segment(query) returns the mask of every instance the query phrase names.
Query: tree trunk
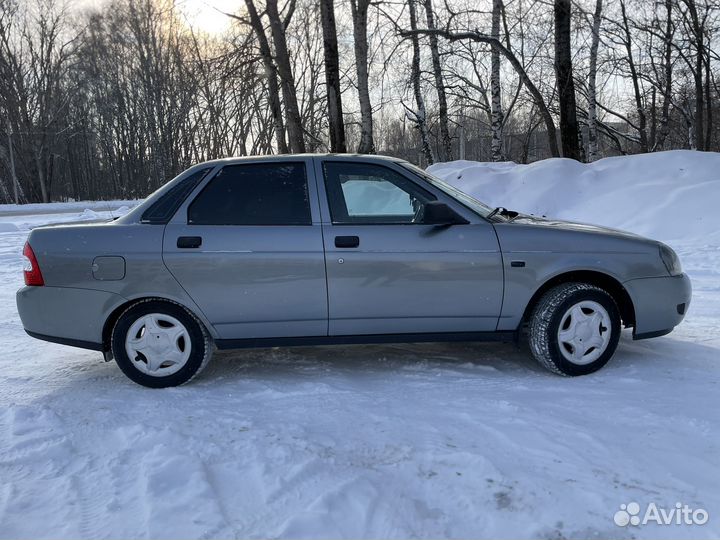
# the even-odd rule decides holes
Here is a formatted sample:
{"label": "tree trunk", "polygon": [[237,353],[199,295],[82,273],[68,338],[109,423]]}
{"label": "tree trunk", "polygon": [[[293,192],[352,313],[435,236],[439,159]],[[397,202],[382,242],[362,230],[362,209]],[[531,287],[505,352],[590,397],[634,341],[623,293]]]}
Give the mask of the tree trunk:
{"label": "tree trunk", "polygon": [[704,140],[704,148],[707,152],[711,150],[712,138],[713,121],[712,104],[711,100],[712,96],[711,91],[711,70],[709,52],[705,59],[705,66],[706,70],[705,75],[705,106],[707,113],[707,118],[705,135]]}
{"label": "tree trunk", "polygon": [[253,0],[245,0],[246,5],[250,19],[250,24],[257,38],[268,87],[268,96],[273,122],[278,153],[283,154],[288,153],[288,148],[285,136],[285,130],[280,99],[277,70],[272,58],[272,54],[262,22],[254,5]]}
{"label": "tree trunk", "polygon": [[599,45],[600,29],[602,14],[602,0],[596,0],[596,5],[593,17],[592,34],[592,38],[590,52],[590,61],[588,85],[588,161],[592,162],[598,159],[598,141],[597,118],[597,91],[596,87],[597,67],[597,58]]}
{"label": "tree trunk", "polygon": [[[491,48],[491,125],[492,132],[491,149],[491,157],[492,161],[497,162],[503,161],[503,126],[504,118],[501,100],[500,67],[500,53],[497,46],[493,45]],[[500,22],[503,5],[501,0],[493,0],[491,35],[494,40],[500,42]]]}
{"label": "tree trunk", "polygon": [[277,0],[266,0],[266,11],[269,20],[275,52],[275,58],[280,78],[282,93],[285,106],[290,149],[292,153],[304,153],[306,149],[304,139],[304,132],[300,115],[295,86],[285,34],[285,25],[280,17],[277,6]]}
{"label": "tree trunk", "polygon": [[50,202],[45,171],[41,158],[38,153],[35,157],[39,184],[41,191],[41,198],[43,203],[47,203]]}
{"label": "tree trunk", "polygon": [[[440,161],[452,161],[452,141],[449,130],[448,123],[448,108],[445,87],[442,74],[438,44],[438,40],[436,35],[430,35],[429,39],[433,68],[433,72],[435,84],[438,96],[439,121],[440,135],[440,155],[439,157]],[[425,0],[424,3],[428,29],[435,29],[435,24],[432,0]]]}
{"label": "tree trunk", "polygon": [[704,95],[703,78],[704,56],[704,42],[703,29],[699,19],[695,0],[685,0],[690,16],[696,49],[696,59],[693,74],[695,86],[695,105],[694,132],[694,142],[697,149],[701,150],[705,150],[704,133]]}
{"label": "tree trunk", "polygon": [[673,27],[672,16],[673,0],[665,0],[666,20],[664,37],[664,53],[663,60],[664,76],[662,92],[663,92],[663,102],[658,135],[654,145],[653,150],[662,150],[669,131],[669,113],[672,96],[672,77],[673,73],[672,60],[673,36]]}
{"label": "tree trunk", "polygon": [[645,111],[642,100],[643,96],[640,87],[639,78],[632,52],[632,39],[626,11],[625,1],[621,0],[620,5],[622,18],[623,28],[625,35],[624,42],[626,50],[628,64],[630,71],[632,84],[634,92],[637,115],[638,115],[638,131],[640,142],[640,153],[648,153],[647,122]]}
{"label": "tree trunk", "polygon": [[320,10],[324,41],[325,76],[327,91],[328,114],[330,147],[331,152],[340,153],[347,152],[346,146],[341,97],[339,62],[338,45],[334,9],[334,0],[320,0]]}
{"label": "tree trunk", "polygon": [[571,37],[571,0],[554,0],[555,33],[555,68],[557,81],[560,113],[560,131],[563,157],[580,160],[578,129],[572,62]]}
{"label": "tree trunk", "polygon": [[367,17],[370,0],[350,0],[353,25],[355,59],[361,117],[361,137],[357,152],[363,154],[374,153],[372,108],[369,96],[368,69]]}
{"label": "tree trunk", "polygon": [[648,148],[650,149],[655,147],[657,136],[657,110],[656,103],[657,99],[656,95],[657,93],[656,88],[654,85],[651,89],[650,118],[650,126],[648,140]]}
{"label": "tree trunk", "polygon": [[[411,81],[418,110],[413,113],[415,117],[414,120],[420,133],[422,150],[428,164],[434,164],[434,158],[430,144],[426,118],[426,110],[421,90],[420,71],[420,54],[419,39],[417,35],[413,35],[411,39],[413,53],[411,67]],[[417,22],[415,6],[415,0],[407,0],[409,11],[411,30],[417,30]]]}

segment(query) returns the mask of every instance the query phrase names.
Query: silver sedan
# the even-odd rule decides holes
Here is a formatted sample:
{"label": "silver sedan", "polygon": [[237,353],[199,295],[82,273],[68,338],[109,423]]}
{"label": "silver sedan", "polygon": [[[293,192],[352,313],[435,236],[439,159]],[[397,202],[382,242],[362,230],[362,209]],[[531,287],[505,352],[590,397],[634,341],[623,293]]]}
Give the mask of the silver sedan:
{"label": "silver sedan", "polygon": [[502,208],[492,209],[405,161],[375,156],[333,155],[295,155],[217,160],[193,166],[157,191],[127,215],[109,223],[46,227],[33,230],[25,247],[25,286],[17,294],[17,305],[25,330],[35,338],[101,351],[135,382],[150,387],[176,386],[191,380],[207,364],[214,348],[400,342],[514,340],[527,336],[533,357],[550,370],[561,375],[588,375],[606,364],[616,349],[622,326],[631,328],[635,340],[667,334],[681,321],[689,306],[692,289],[675,253],[667,245],[622,231],[525,215]]}

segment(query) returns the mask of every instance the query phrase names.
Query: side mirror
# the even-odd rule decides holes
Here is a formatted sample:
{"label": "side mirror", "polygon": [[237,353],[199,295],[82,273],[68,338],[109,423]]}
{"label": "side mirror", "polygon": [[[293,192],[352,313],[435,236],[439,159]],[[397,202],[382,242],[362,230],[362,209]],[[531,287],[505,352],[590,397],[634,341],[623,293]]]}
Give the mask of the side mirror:
{"label": "side mirror", "polygon": [[423,224],[440,226],[445,225],[468,224],[469,222],[448,205],[439,201],[429,201],[423,205],[419,222]]}

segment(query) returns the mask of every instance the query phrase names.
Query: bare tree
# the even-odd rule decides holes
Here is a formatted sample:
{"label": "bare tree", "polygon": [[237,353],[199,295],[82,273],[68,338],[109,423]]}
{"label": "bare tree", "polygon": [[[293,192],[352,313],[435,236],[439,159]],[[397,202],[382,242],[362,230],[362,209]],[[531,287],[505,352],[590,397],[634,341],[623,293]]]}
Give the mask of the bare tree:
{"label": "bare tree", "polygon": [[[443,79],[438,43],[438,39],[436,35],[430,35],[429,40],[433,69],[433,75],[436,89],[438,96],[438,115],[440,134],[439,157],[440,161],[448,161],[452,160],[452,141],[448,125],[449,124],[447,100],[445,86]],[[432,0],[424,0],[424,5],[426,14],[427,26],[430,29],[436,29]]]}
{"label": "bare tree", "polygon": [[525,87],[530,94],[543,120],[547,132],[548,146],[553,157],[559,157],[559,149],[557,143],[557,132],[552,115],[542,94],[530,77],[517,56],[510,51],[503,43],[491,36],[475,31],[458,31],[421,29],[415,30],[409,30],[401,31],[401,35],[408,38],[414,35],[429,35],[433,34],[444,37],[451,41],[471,40],[477,42],[496,46],[499,51],[508,61],[519,77]]}
{"label": "bare tree", "polygon": [[[415,110],[406,107],[408,116],[416,125],[419,131],[420,135],[422,151],[428,164],[434,164],[434,156],[430,144],[427,123],[427,114],[421,87],[420,52],[418,34],[414,33],[410,37],[412,45],[412,50],[411,73],[410,77],[416,104]],[[413,32],[417,31],[417,19],[415,5],[415,0],[407,0],[407,4],[409,12],[410,27]]]}
{"label": "bare tree", "polygon": [[346,148],[341,96],[338,45],[334,9],[334,0],[320,0],[320,10],[324,40],[325,77],[326,81],[329,124],[330,148],[332,152],[345,153]]}
{"label": "bare tree", "polygon": [[664,4],[665,8],[665,18],[664,32],[662,36],[663,49],[662,62],[662,71],[661,90],[663,98],[659,132],[653,146],[653,150],[660,149],[664,147],[669,131],[669,115],[672,98],[673,64],[673,49],[674,27],[672,18],[673,14],[673,7],[672,0],[665,0]]}
{"label": "bare tree", "polygon": [[647,121],[643,101],[643,93],[640,84],[639,76],[633,54],[633,46],[631,29],[627,13],[625,0],[620,0],[621,17],[621,21],[623,36],[622,41],[625,47],[627,56],[626,60],[627,62],[634,94],[637,118],[637,129],[639,136],[639,141],[642,152],[648,152]]}
{"label": "bare tree", "polygon": [[269,94],[269,102],[274,124],[276,141],[279,153],[284,154],[289,152],[286,140],[285,127],[283,118],[277,69],[273,60],[271,49],[265,31],[264,26],[255,6],[253,0],[245,0],[245,4],[249,15],[249,22],[255,34],[263,63],[265,71],[265,76]]}
{"label": "bare tree", "polygon": [[694,65],[688,60],[688,64],[691,69],[695,86],[694,137],[694,141],[698,149],[703,150],[707,149],[705,142],[706,137],[704,125],[705,105],[705,89],[703,83],[703,75],[706,54],[705,45],[705,25],[706,19],[700,15],[696,0],[679,0],[685,9],[682,11],[682,15],[691,36],[691,41],[695,49]]}
{"label": "bare tree", "polygon": [[361,132],[360,141],[357,151],[362,154],[375,153],[375,147],[373,133],[373,125],[372,108],[369,93],[368,50],[367,32],[368,10],[371,0],[350,0],[351,12],[353,24],[353,32],[358,94],[359,98],[361,118]]}
{"label": "bare tree", "polygon": [[571,33],[571,0],[554,0],[555,31],[555,67],[558,90],[560,117],[560,129],[563,157],[580,160],[579,138],[574,80],[572,64]]}
{"label": "bare tree", "polygon": [[590,51],[588,83],[588,161],[592,162],[598,159],[598,141],[597,118],[597,89],[596,85],[597,75],[597,61],[600,38],[600,28],[602,17],[602,0],[596,0],[595,10],[593,15],[592,24],[592,34]]}
{"label": "bare tree", "polygon": [[[500,53],[497,45],[491,45],[491,115],[492,135],[491,152],[493,161],[498,162],[504,160],[503,151],[503,132],[504,116],[502,108],[501,95],[500,66]],[[503,6],[502,0],[493,0],[491,35],[496,44],[500,42],[500,23]]]}
{"label": "bare tree", "polygon": [[282,94],[286,112],[286,121],[289,141],[290,151],[294,153],[304,153],[306,149],[303,130],[296,92],[295,83],[292,71],[289,53],[285,36],[285,32],[294,11],[294,0],[290,0],[287,14],[281,19],[276,0],[266,0],[266,12],[270,25],[275,55],[275,60],[280,78]]}

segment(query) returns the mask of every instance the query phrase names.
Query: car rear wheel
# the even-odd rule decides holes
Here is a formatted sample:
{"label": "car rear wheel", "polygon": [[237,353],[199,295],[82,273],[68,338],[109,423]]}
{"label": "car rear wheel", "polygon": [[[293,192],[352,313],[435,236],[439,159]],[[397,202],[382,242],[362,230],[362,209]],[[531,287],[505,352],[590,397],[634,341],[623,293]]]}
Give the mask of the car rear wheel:
{"label": "car rear wheel", "polygon": [[199,374],[209,361],[212,353],[212,345],[211,340],[201,322],[183,307],[174,303],[158,300],[145,300],[134,304],[121,314],[113,329],[111,341],[113,355],[122,372],[136,383],[153,388],[160,388],[176,386],[186,383]]}
{"label": "car rear wheel", "polygon": [[621,322],[619,310],[614,300],[605,290],[587,283],[565,283],[552,288],[543,295],[533,311],[529,327],[529,343],[532,354],[541,365],[558,374],[572,376],[589,374],[596,371],[605,365],[613,355],[617,347],[621,328]]}

